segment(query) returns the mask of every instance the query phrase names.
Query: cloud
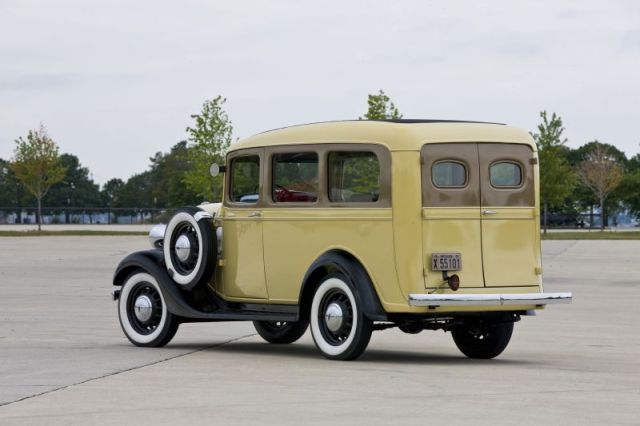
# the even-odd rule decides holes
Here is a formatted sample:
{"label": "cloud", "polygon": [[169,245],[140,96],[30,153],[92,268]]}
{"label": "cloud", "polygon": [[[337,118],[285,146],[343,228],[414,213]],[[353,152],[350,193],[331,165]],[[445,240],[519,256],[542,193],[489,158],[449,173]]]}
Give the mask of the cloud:
{"label": "cloud", "polygon": [[634,2],[567,1],[563,3],[539,1],[452,2],[396,1],[332,1],[311,3],[296,1],[213,2],[188,0],[182,2],[128,1],[92,2],[68,0],[54,2],[0,1],[0,157],[10,157],[11,140],[43,121],[65,152],[73,152],[100,178],[125,177],[144,170],[152,153],[167,150],[184,136],[184,128],[204,100],[220,94],[228,98],[227,108],[237,136],[243,137],[274,127],[322,120],[355,118],[364,114],[367,93],[385,90],[408,118],[464,118],[513,123],[529,130],[536,126],[540,109],[554,110],[564,117],[571,146],[597,138],[616,144],[630,155],[638,151],[635,123],[640,120],[636,105],[640,98],[639,9]]}
{"label": "cloud", "polygon": [[71,73],[44,73],[16,74],[6,73],[9,75],[4,75],[0,72],[0,92],[17,92],[21,93],[27,91],[58,90],[63,89],[73,84],[78,82],[78,75]]}

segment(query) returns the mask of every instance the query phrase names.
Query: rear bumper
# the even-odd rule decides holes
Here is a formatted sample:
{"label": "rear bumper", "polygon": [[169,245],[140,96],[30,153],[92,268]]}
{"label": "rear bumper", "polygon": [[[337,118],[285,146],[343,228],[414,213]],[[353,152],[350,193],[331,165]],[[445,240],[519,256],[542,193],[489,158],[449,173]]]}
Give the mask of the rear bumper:
{"label": "rear bumper", "polygon": [[410,294],[408,301],[410,306],[420,306],[434,308],[442,306],[472,306],[487,305],[510,306],[535,305],[540,306],[550,304],[567,303],[571,303],[572,299],[572,293],[568,292],[563,292],[559,293],[532,293],[510,294]]}

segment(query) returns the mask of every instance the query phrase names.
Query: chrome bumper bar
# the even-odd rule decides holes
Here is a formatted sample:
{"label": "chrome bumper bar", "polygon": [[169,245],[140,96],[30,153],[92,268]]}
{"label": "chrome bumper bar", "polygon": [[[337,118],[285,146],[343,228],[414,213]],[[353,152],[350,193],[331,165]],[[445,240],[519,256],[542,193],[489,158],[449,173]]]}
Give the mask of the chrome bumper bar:
{"label": "chrome bumper bar", "polygon": [[542,305],[562,303],[571,303],[572,299],[572,292],[563,292],[561,293],[532,293],[510,294],[410,294],[408,302],[412,306],[425,306],[429,307],[450,306],[502,305],[503,306],[526,305]]}

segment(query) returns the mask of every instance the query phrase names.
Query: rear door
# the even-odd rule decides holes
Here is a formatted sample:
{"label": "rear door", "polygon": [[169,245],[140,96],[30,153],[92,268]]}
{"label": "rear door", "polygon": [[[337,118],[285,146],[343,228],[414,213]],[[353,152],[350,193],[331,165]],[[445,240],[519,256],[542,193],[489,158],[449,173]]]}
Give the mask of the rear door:
{"label": "rear door", "polygon": [[461,269],[457,272],[461,287],[483,287],[480,199],[480,185],[478,163],[478,147],[476,143],[444,143],[424,145],[421,151],[422,177],[423,226],[422,230],[425,288],[434,288],[443,285],[442,272],[434,271],[431,262],[434,254],[443,253],[459,253],[461,257]]}
{"label": "rear door", "polygon": [[537,268],[540,264],[538,241],[538,229],[535,204],[534,169],[534,154],[530,146],[517,144],[479,143],[478,147],[480,175],[482,246],[485,286],[523,286],[538,285],[539,279]]}

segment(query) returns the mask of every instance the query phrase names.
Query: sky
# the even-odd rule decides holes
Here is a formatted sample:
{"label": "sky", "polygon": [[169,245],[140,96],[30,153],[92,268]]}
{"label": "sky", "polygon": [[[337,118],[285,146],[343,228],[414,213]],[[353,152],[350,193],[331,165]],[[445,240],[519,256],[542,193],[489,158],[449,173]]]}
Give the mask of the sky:
{"label": "sky", "polygon": [[172,1],[0,0],[0,158],[11,159],[16,139],[43,123],[62,151],[77,155],[83,165],[89,168],[96,182],[101,184],[114,177],[125,179],[148,168],[150,157],[186,138],[185,130],[205,100],[221,95],[227,98],[225,108],[234,126],[234,138],[242,138],[268,129],[309,122],[357,118],[366,112],[367,95],[383,88],[406,118],[466,119],[502,122],[535,132],[542,109],[562,116],[569,147],[577,147],[594,139],[615,145],[629,156],[640,152],[640,1],[403,1]]}

